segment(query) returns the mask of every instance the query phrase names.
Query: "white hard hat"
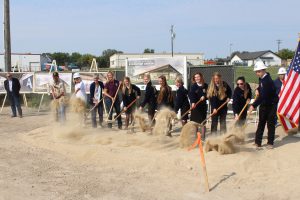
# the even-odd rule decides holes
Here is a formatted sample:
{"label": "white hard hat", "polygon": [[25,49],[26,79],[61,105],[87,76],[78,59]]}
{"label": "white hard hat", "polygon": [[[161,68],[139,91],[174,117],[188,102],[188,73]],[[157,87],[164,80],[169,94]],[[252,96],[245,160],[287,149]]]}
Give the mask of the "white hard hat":
{"label": "white hard hat", "polygon": [[286,69],[283,67],[279,68],[277,75],[278,74],[279,75],[283,75],[287,73]]}
{"label": "white hard hat", "polygon": [[258,61],[255,63],[254,70],[254,71],[263,70],[263,69],[267,69],[267,68],[263,62],[262,61]]}
{"label": "white hard hat", "polygon": [[73,79],[78,78],[80,78],[80,75],[78,72],[74,73],[73,78]]}

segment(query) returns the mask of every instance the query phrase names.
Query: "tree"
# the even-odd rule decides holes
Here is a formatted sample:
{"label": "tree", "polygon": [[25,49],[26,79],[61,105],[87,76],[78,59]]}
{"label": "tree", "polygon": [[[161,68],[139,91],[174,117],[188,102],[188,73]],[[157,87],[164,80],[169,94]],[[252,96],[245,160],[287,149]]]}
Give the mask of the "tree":
{"label": "tree", "polygon": [[65,65],[70,62],[70,57],[69,53],[57,52],[53,52],[55,53],[49,54],[52,59],[52,60],[56,60],[57,65]]}
{"label": "tree", "polygon": [[70,56],[70,63],[72,63],[78,66],[79,64],[79,60],[81,59],[82,55],[81,54],[77,52],[73,52]]}
{"label": "tree", "polygon": [[155,53],[155,50],[154,49],[146,48],[145,50],[144,48],[144,53]]}
{"label": "tree", "polygon": [[289,49],[281,49],[278,53],[279,57],[280,57],[284,60],[291,59],[294,57],[294,51],[293,51]]}
{"label": "tree", "polygon": [[90,54],[85,54],[83,55],[82,55],[78,61],[78,66],[80,66],[80,68],[85,67],[89,67],[91,65],[92,61],[95,56],[94,56]]}
{"label": "tree", "polygon": [[110,57],[115,54],[118,53],[122,53],[124,52],[113,49],[107,49],[102,52],[102,56],[101,57],[103,58],[99,58],[97,59],[101,62],[98,62],[100,66],[100,67],[109,68],[110,66]]}

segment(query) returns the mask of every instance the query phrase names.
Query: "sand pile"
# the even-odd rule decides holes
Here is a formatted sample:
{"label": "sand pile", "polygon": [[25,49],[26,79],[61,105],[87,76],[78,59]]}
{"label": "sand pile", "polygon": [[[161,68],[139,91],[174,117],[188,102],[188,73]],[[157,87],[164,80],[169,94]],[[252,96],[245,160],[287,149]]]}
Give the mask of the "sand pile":
{"label": "sand pile", "polygon": [[86,108],[86,105],[84,101],[83,101],[79,98],[72,97],[69,102],[71,107],[71,111],[77,113],[84,113]]}
{"label": "sand pile", "polygon": [[221,136],[208,138],[205,143],[205,151],[207,152],[212,151],[216,151],[220,153],[221,154],[231,154],[237,152],[238,148],[237,149],[237,145],[243,143],[245,139],[245,134],[239,131],[236,130],[232,133],[226,133],[226,134]]}
{"label": "sand pile", "polygon": [[196,137],[199,124],[195,122],[191,121],[188,122],[188,123],[184,125],[181,131],[180,136],[179,146],[182,148],[186,148],[191,146],[193,144],[197,137]]}
{"label": "sand pile", "polygon": [[145,132],[146,130],[150,130],[150,128],[149,121],[147,124],[147,119],[148,117],[146,113],[142,113],[141,111],[136,111],[134,114],[134,120],[136,125],[137,123],[142,132]]}
{"label": "sand pile", "polygon": [[172,126],[172,120],[177,119],[177,116],[175,112],[167,108],[162,108],[158,113],[156,117],[156,122],[152,132],[155,135],[159,135],[170,136],[170,130]]}

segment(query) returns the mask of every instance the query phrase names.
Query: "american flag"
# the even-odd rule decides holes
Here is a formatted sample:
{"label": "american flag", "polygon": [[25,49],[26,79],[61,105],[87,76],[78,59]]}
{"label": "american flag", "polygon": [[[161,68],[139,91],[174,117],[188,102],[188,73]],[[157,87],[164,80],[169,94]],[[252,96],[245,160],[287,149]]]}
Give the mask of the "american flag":
{"label": "american flag", "polygon": [[299,40],[297,49],[295,53],[294,57],[290,65],[284,80],[279,97],[278,110],[277,108],[278,115],[283,127],[286,132],[291,129],[297,127],[299,123],[300,105],[300,74],[299,76],[300,70],[300,40]]}

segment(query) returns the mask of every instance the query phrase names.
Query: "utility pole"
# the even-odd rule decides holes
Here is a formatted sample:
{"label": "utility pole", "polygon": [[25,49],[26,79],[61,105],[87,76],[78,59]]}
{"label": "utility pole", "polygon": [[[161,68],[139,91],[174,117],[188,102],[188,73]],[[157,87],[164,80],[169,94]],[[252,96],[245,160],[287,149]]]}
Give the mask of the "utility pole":
{"label": "utility pole", "polygon": [[275,41],[277,41],[278,49],[278,53],[280,50],[280,45],[282,42],[283,41],[279,39]]}
{"label": "utility pole", "polygon": [[232,52],[232,48],[233,44],[231,42],[230,44],[230,51],[229,58],[231,56]]}
{"label": "utility pole", "polygon": [[4,41],[5,55],[4,60],[5,58],[5,70],[6,72],[10,72],[11,70],[11,46],[10,29],[10,15],[9,0],[4,0]]}
{"label": "utility pole", "polygon": [[174,29],[174,25],[171,25],[171,31],[170,29],[171,35],[171,46],[172,58],[173,56],[173,44],[175,37],[175,33],[173,27]]}

